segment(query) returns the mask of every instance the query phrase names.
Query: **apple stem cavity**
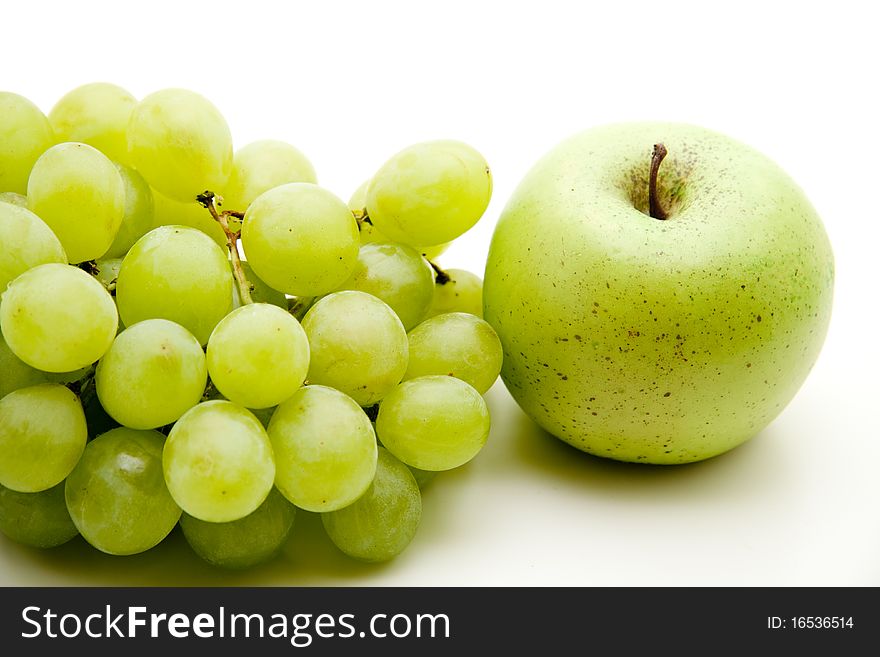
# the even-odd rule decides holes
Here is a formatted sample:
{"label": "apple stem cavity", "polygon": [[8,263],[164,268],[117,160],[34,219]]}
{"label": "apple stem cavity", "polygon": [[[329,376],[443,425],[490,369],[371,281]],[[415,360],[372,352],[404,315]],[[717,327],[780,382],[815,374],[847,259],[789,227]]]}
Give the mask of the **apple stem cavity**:
{"label": "apple stem cavity", "polygon": [[654,145],[651,161],[649,184],[649,213],[652,218],[660,220],[666,220],[669,216],[660,203],[657,191],[657,183],[659,168],[661,164],[668,152],[664,144],[658,143]]}
{"label": "apple stem cavity", "polygon": [[252,304],[251,290],[253,289],[245,274],[238,249],[239,233],[229,227],[228,217],[243,219],[243,212],[229,211],[218,212],[216,205],[216,194],[209,190],[197,196],[196,201],[207,209],[215,221],[219,223],[225,235],[231,259],[234,277],[238,288],[240,300],[242,305]]}

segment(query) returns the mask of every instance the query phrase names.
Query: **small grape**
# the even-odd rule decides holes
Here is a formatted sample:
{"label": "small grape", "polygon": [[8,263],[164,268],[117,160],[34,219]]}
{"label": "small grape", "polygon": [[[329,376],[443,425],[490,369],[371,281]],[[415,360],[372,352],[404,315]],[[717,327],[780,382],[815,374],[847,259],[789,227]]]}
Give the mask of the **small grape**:
{"label": "small grape", "polygon": [[67,256],[59,240],[48,226],[37,215],[22,207],[5,203],[0,205],[0,235],[14,237],[14,239],[4,240],[0,255],[0,294],[14,278],[37,265],[49,263],[67,263]]}
{"label": "small grape", "polygon": [[112,418],[124,426],[134,429],[153,429],[172,423],[200,401],[207,381],[207,371],[205,355],[195,337],[180,325],[160,318],[136,323],[119,334],[108,351],[98,363],[95,378],[97,394],[103,407]]}
{"label": "small grape", "polygon": [[46,490],[34,493],[21,493],[0,485],[0,531],[12,540],[32,547],[45,548],[55,547],[67,542],[77,535],[78,531],[71,519],[66,506],[64,491],[64,482]]}
{"label": "small grape", "polygon": [[152,229],[154,221],[153,192],[142,176],[133,169],[117,164],[117,169],[123,182],[125,190],[125,200],[123,218],[118,231],[110,247],[102,257],[105,259],[120,258],[124,256],[137,240]]}
{"label": "small grape", "polygon": [[49,114],[48,119],[59,141],[82,142],[94,147],[115,162],[127,162],[127,154],[126,129],[133,109],[138,101],[128,92],[116,85],[105,83],[91,83],[79,87],[69,92],[58,101]]}
{"label": "small grape", "polygon": [[245,211],[258,196],[271,189],[287,183],[301,182],[310,183],[317,183],[315,171],[308,159],[298,149],[284,142],[273,140],[260,140],[242,147],[235,153],[232,172],[223,194],[223,205],[226,209]]}
{"label": "small grape", "polygon": [[98,360],[109,348],[116,334],[118,323],[117,311],[113,299],[99,282],[77,267],[55,263],[38,265],[20,275],[9,284],[0,304],[0,328],[8,346],[22,361],[37,369],[50,372],[68,372],[82,368]]}
{"label": "small grape", "polygon": [[259,196],[247,210],[241,233],[242,244],[249,263],[254,272],[271,287],[287,294],[302,296],[313,296],[327,293],[337,288],[350,276],[356,264],[359,242],[357,224],[353,216],[342,201],[326,190],[310,183],[289,183],[270,190]]}
{"label": "small grape", "polygon": [[196,229],[206,234],[223,249],[227,249],[227,238],[220,225],[200,203],[194,201],[182,202],[173,200],[151,188],[154,202],[154,212],[153,227],[173,225],[181,225]]}
{"label": "small grape", "polygon": [[172,428],[165,446],[163,461],[166,482],[174,499],[185,512],[207,522],[228,522],[240,519],[255,511],[265,499],[274,484],[275,466],[271,443],[262,425],[252,413],[230,401],[212,400],[197,405],[185,413]]}
{"label": "small grape", "polygon": [[203,233],[185,226],[162,226],[151,231],[137,241],[123,261],[117,281],[116,298],[122,320],[128,327],[145,319],[162,318],[178,323],[195,335],[201,344],[206,344],[215,326],[232,308],[232,274],[226,254]]}
{"label": "small grape", "polygon": [[180,526],[188,543],[201,558],[215,566],[233,569],[248,568],[270,560],[277,554],[289,536],[294,524],[296,508],[273,488],[259,507],[250,514],[236,521],[221,523],[206,522],[184,513],[180,520]]}
{"label": "small grape", "polygon": [[210,337],[207,348],[208,371],[215,386],[228,400],[249,408],[267,408],[275,406],[291,397],[304,382],[309,366],[309,343],[303,328],[293,316],[276,306],[263,303],[255,303],[238,308],[220,321]]}
{"label": "small grape", "polygon": [[434,291],[434,274],[430,266],[418,252],[411,247],[394,243],[372,243],[361,246],[354,271],[347,281],[340,286],[339,290],[355,290],[371,294],[388,304],[396,313],[407,331],[415,326],[424,316],[432,300]]}
{"label": "small grape", "polygon": [[408,334],[409,346],[409,362],[404,381],[428,375],[446,375],[455,377],[468,383],[483,395],[490,388],[500,373],[503,355],[501,343],[494,329],[485,321],[473,315],[462,313],[449,313],[436,316],[421,323]]}
{"label": "small grape", "polygon": [[354,291],[344,291],[331,294],[318,301],[306,314],[302,324],[310,343],[311,359],[308,377],[310,382],[335,388],[350,396],[361,406],[371,406],[380,400],[401,380],[406,371],[408,356],[408,345],[404,328],[394,311],[386,304],[372,295]]}
{"label": "small grape", "polygon": [[117,428],[99,436],[87,445],[81,459],[67,479],[65,487],[65,498],[72,520],[86,541],[101,551],[116,555],[129,555],[146,551],[161,542],[177,524],[181,511],[170,495],[163,478],[162,463],[164,437],[156,431],[138,431],[127,428]]}
{"label": "small grape", "polygon": [[72,263],[77,263],[98,258],[104,255],[112,244],[121,225],[125,210],[126,192],[123,180],[115,165],[97,149],[82,143],[62,143],[50,148],[36,161],[28,181],[27,193],[30,207],[57,235]]}
{"label": "small grape", "polygon": [[409,469],[383,448],[379,448],[375,478],[365,493],[354,503],[342,509],[322,514],[323,525],[332,542],[344,553],[356,559],[369,562],[386,561],[398,555],[409,545],[416,533],[421,517],[421,496],[419,488]]}
{"label": "small grape", "polygon": [[53,145],[55,138],[48,119],[31,101],[19,95],[0,91],[0,149],[0,191],[22,194],[26,193],[30,173],[39,156]]}
{"label": "small grape", "polygon": [[372,179],[367,191],[366,208],[371,221],[380,232],[393,240],[419,247],[436,245],[451,241],[471,228],[480,219],[487,207],[492,193],[492,180],[489,168],[484,158],[470,146],[457,141],[432,141],[414,145],[396,154],[382,166]]}
{"label": "small grape", "polygon": [[217,191],[224,188],[232,171],[233,156],[231,135],[227,123],[215,106],[198,94],[184,89],[165,89],[149,95],[134,107],[127,129],[127,137],[129,161],[140,172],[150,185],[166,196],[181,202],[193,201],[200,194],[207,190]]}
{"label": "small grape", "polygon": [[77,396],[61,384],[46,384],[14,390],[0,400],[0,484],[18,492],[33,493],[51,488],[65,479],[79,460],[87,441],[87,427],[82,407]]}
{"label": "small grape", "polygon": [[356,402],[346,395],[334,389],[316,385],[310,385],[301,389],[290,399],[279,406],[273,416],[268,431],[277,462],[275,483],[284,496],[299,507],[309,511],[321,512],[335,510],[351,504],[364,493],[375,475],[377,454],[376,438],[370,420]]}
{"label": "small grape", "polygon": [[488,437],[490,425],[489,411],[480,393],[467,383],[449,376],[426,376],[402,383],[387,396],[380,406],[376,424],[376,431],[383,445],[394,455],[408,465],[425,470],[441,471],[459,466],[471,460],[483,447]]}
{"label": "small grape", "polygon": [[426,315],[427,319],[445,313],[458,312],[468,313],[482,318],[482,293],[483,283],[480,277],[468,271],[459,269],[448,269],[443,272],[444,276],[440,276],[435,284],[433,299]]}

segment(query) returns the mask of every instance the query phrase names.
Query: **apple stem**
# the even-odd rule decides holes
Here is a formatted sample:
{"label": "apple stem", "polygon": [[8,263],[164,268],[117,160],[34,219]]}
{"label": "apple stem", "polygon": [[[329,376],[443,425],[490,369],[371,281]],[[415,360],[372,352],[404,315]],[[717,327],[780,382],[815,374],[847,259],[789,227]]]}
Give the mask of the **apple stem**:
{"label": "apple stem", "polygon": [[651,162],[649,185],[649,212],[651,217],[660,220],[666,220],[668,215],[661,205],[657,193],[657,182],[659,169],[660,165],[668,152],[664,144],[659,143],[654,145]]}

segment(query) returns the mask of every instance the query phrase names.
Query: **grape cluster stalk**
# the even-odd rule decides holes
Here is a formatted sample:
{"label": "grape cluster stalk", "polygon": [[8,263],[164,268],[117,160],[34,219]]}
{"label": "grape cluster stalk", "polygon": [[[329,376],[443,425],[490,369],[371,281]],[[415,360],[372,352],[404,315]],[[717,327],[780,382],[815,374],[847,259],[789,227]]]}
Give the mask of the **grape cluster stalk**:
{"label": "grape cluster stalk", "polygon": [[483,397],[501,371],[502,349],[496,332],[482,319],[482,279],[470,271],[439,268],[437,258],[484,215],[492,193],[492,176],[483,156],[467,144],[450,140],[422,142],[393,155],[346,202],[318,184],[315,170],[303,152],[279,140],[261,140],[234,150],[231,132],[220,111],[202,95],[183,89],[162,89],[139,100],[114,84],[92,83],[63,95],[47,115],[17,93],[0,92],[0,434],[0,531],[10,539],[38,548],[53,548],[78,536],[107,554],[130,555],[154,548],[178,526],[195,553],[214,566],[243,569],[273,559],[293,536],[297,509],[320,514],[328,537],[343,553],[362,561],[384,561],[399,555],[415,537],[422,513],[421,490],[437,473],[463,466],[479,453],[489,436],[490,414]]}

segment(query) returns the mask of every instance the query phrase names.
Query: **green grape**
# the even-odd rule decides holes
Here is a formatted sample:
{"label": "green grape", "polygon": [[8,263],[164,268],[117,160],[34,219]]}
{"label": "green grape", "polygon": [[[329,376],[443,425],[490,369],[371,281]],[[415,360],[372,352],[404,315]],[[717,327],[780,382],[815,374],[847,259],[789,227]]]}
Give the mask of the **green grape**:
{"label": "green grape", "polygon": [[165,89],[149,95],[136,105],[127,128],[128,153],[130,162],[154,188],[170,198],[180,201],[192,201],[205,190],[217,191],[223,189],[232,171],[233,156],[231,135],[227,123],[215,106],[198,94],[184,89]]}
{"label": "green grape", "polygon": [[311,183],[289,183],[270,190],[259,196],[248,208],[241,233],[242,244],[249,263],[254,272],[271,287],[287,294],[302,296],[313,296],[327,293],[337,288],[351,273],[356,263],[359,243],[357,223],[345,204],[331,193]]}
{"label": "green grape", "polygon": [[49,382],[50,374],[33,368],[22,361],[11,351],[0,332],[0,398],[4,397],[12,391],[27,387]]}
{"label": "green grape", "polygon": [[115,165],[97,149],[81,143],[63,143],[49,148],[35,163],[28,182],[28,194],[29,206],[55,233],[64,247],[70,262],[77,263],[98,258],[104,255],[110,247],[121,225],[125,209],[125,185]]}
{"label": "green grape", "polygon": [[217,221],[213,219],[206,208],[196,202],[179,202],[164,196],[153,188],[154,212],[153,227],[172,225],[182,225],[197,229],[209,236],[223,249],[227,249],[227,237]]}
{"label": "green grape", "polygon": [[186,513],[206,522],[228,522],[240,519],[255,511],[265,499],[274,484],[275,464],[271,444],[263,426],[251,412],[229,401],[213,400],[198,404],[179,419],[170,432],[163,456],[165,479],[173,497]]}
{"label": "green grape", "polygon": [[305,380],[309,365],[309,344],[303,328],[293,316],[276,306],[263,303],[254,303],[236,309],[219,322],[208,341],[207,352],[208,371],[215,386],[228,400],[249,408],[266,408],[276,406],[293,395]]}
{"label": "green grape", "polygon": [[126,130],[133,109],[138,101],[128,92],[113,84],[99,82],[84,85],[70,91],[58,101],[48,115],[49,121],[59,141],[82,142],[94,147],[116,162],[127,162],[127,151]]}
{"label": "green grape", "polygon": [[344,553],[356,559],[369,562],[386,561],[398,555],[409,545],[416,533],[421,517],[422,504],[420,490],[410,470],[386,450],[379,447],[375,478],[365,493],[354,503],[342,509],[322,514],[323,525],[332,542]]}
{"label": "green grape", "polygon": [[498,378],[502,364],[502,346],[494,329],[485,321],[473,315],[462,313],[447,313],[426,320],[409,333],[409,362],[404,381],[428,375],[449,375],[465,381],[483,395]]}
{"label": "green grape", "polygon": [[97,394],[106,412],[119,423],[133,429],[153,429],[172,423],[201,400],[207,381],[207,371],[205,355],[195,337],[180,325],[164,319],[153,319],[136,323],[120,333],[98,364],[95,378]]}
{"label": "green grape", "polygon": [[79,460],[87,441],[87,427],[82,407],[77,396],[62,384],[45,384],[15,390],[0,400],[0,484],[15,491],[31,493],[51,488],[65,479]]}
{"label": "green grape", "polygon": [[99,436],[87,445],[81,459],[67,479],[65,487],[65,498],[72,520],[86,541],[101,551],[116,555],[130,555],[146,551],[161,542],[177,524],[182,512],[169,492],[163,477],[162,456],[165,438],[157,431],[141,431],[120,427]]}
{"label": "green grape", "polygon": [[116,298],[122,320],[128,327],[144,319],[161,318],[176,322],[191,332],[204,346],[216,324],[232,309],[232,273],[225,253],[204,234],[195,229],[183,226],[162,226],[151,231],[137,241],[124,259],[117,279]]}
{"label": "green grape", "polygon": [[51,373],[36,369],[25,363],[10,350],[1,332],[0,333],[0,398],[13,391],[23,388],[46,383],[55,383],[66,384],[81,380],[90,370],[89,366],[70,372]]}
{"label": "green grape", "polygon": [[0,295],[14,278],[37,265],[49,263],[67,263],[67,256],[60,242],[50,228],[37,216],[25,208],[3,202],[0,206],[0,235],[4,236],[3,246],[0,250]]}
{"label": "green grape", "polygon": [[308,378],[310,383],[330,386],[350,396],[362,407],[370,406],[381,400],[402,378],[407,368],[408,345],[404,328],[394,311],[386,304],[372,295],[355,291],[344,291],[331,294],[318,301],[306,314],[302,323],[309,340],[311,356]]}
{"label": "green grape", "polygon": [[67,542],[77,535],[78,531],[71,519],[65,503],[64,482],[46,490],[34,493],[24,493],[12,490],[0,485],[0,531],[12,540],[32,547],[45,548],[55,547]]}
{"label": "green grape", "polygon": [[415,246],[432,246],[451,241],[471,228],[480,219],[487,207],[492,193],[492,180],[489,168],[484,158],[470,146],[457,141],[432,141],[414,145],[396,154],[384,164],[372,179],[367,191],[366,206],[371,221],[379,231],[393,240]]}
{"label": "green grape", "polygon": [[30,172],[40,155],[56,142],[48,118],[31,102],[25,98],[13,93],[0,91],[0,191],[13,192],[21,194],[26,193]]}
{"label": "green grape", "polygon": [[154,221],[153,194],[151,189],[142,176],[133,169],[117,164],[117,169],[123,182],[125,190],[125,202],[122,222],[113,242],[102,258],[122,258],[137,240],[152,229]]}
{"label": "green grape", "polygon": [[[255,274],[249,264],[245,261],[240,261],[246,278],[250,285],[250,292],[251,300],[255,303],[267,303],[286,310],[288,309],[288,300],[284,293],[270,287]],[[236,308],[242,306],[237,285],[233,285],[233,307]]]}
{"label": "green grape", "polygon": [[273,140],[260,140],[242,147],[235,153],[232,172],[223,195],[223,205],[226,209],[245,211],[255,198],[267,191],[284,184],[297,182],[318,183],[312,164],[298,149],[284,142]]}
{"label": "green grape", "polygon": [[[365,220],[359,224],[361,244],[374,243],[394,242],[379,231],[370,220]],[[348,206],[352,212],[363,212],[366,205],[366,197],[367,191],[370,181],[366,180],[354,193],[349,200]],[[446,251],[451,243],[447,242],[445,243],[428,247],[423,247],[419,249],[422,255],[427,259],[432,260]]]}
{"label": "green grape", "polygon": [[440,276],[435,285],[433,299],[426,316],[428,318],[441,314],[456,312],[468,313],[482,318],[482,293],[483,283],[480,277],[470,272],[459,269],[450,269],[442,271],[445,276]]}
{"label": "green grape", "polygon": [[441,471],[459,466],[471,460],[483,447],[488,437],[490,426],[489,411],[480,393],[467,383],[449,376],[425,376],[402,383],[389,394],[380,406],[376,424],[376,431],[384,446],[399,459],[408,465],[424,470]]}
{"label": "green grape", "polygon": [[95,269],[97,270],[94,274],[95,278],[108,290],[113,289],[115,292],[115,285],[123,260],[122,258],[110,258],[108,259],[98,259],[95,263]]}
{"label": "green grape", "polygon": [[430,266],[416,250],[405,245],[393,243],[370,243],[361,246],[355,268],[351,276],[340,286],[339,290],[355,290],[372,294],[390,306],[396,313],[407,331],[416,325],[424,316],[432,300],[434,291],[434,274]]}
{"label": "green grape", "polygon": [[268,431],[277,462],[275,483],[284,496],[297,506],[308,511],[325,512],[340,509],[352,503],[364,493],[373,480],[376,471],[377,449],[375,434],[370,420],[353,399],[335,389],[316,385],[310,385],[301,389],[291,398],[278,407],[271,420]]}
{"label": "green grape", "polygon": [[14,192],[0,192],[0,202],[6,203],[25,208],[29,207],[28,206],[27,196]]}
{"label": "green grape", "polygon": [[37,266],[20,275],[9,284],[0,304],[0,328],[9,347],[21,360],[34,368],[49,372],[70,372],[92,364],[106,352],[116,335],[118,318],[113,299],[99,282],[79,268],[65,264],[51,263]]}
{"label": "green grape", "polygon": [[273,488],[259,507],[250,514],[236,521],[221,523],[206,522],[184,513],[180,520],[180,525],[187,542],[200,557],[212,565],[233,569],[248,568],[270,560],[278,553],[290,534],[294,524],[296,508]]}

